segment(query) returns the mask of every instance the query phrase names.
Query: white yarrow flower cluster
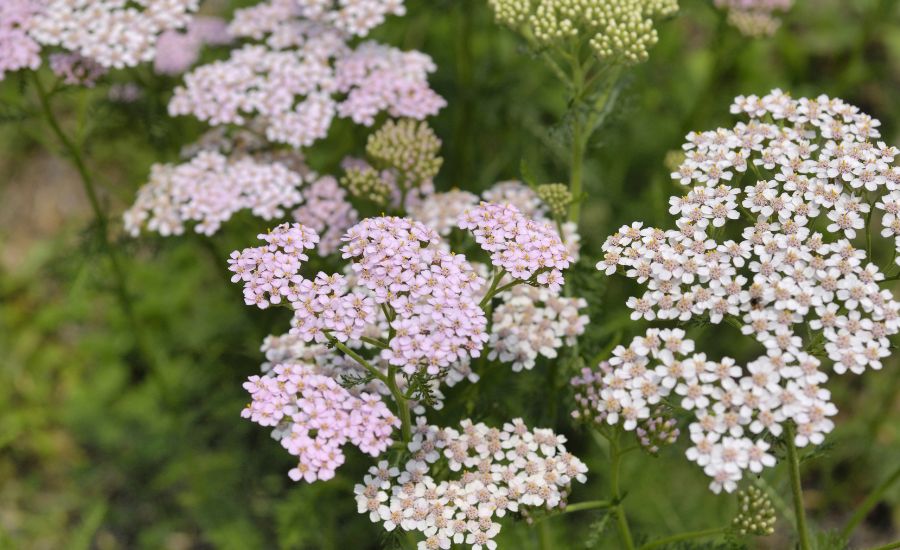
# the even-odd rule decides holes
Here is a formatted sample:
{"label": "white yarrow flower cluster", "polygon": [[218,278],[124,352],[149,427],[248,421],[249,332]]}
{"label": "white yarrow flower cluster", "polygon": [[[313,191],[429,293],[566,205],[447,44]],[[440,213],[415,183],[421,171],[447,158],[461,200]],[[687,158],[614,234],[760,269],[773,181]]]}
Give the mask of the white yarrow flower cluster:
{"label": "white yarrow flower cluster", "polygon": [[[873,231],[871,204],[886,211],[884,236],[897,238],[890,228],[896,219],[890,215],[900,195],[900,168],[893,165],[897,150],[878,142],[878,122],[843,101],[824,97],[796,100],[777,90],[764,97],[738,97],[731,110],[750,117],[733,128],[688,135],[687,157],[673,177],[694,188],[684,197],[670,200],[677,230],[644,228],[638,223],[623,227],[603,244],[604,258],[596,267],[610,275],[618,270],[649,289],[627,301],[634,318],[687,320],[700,315],[717,324],[726,319],[764,345],[769,356],[789,363],[806,351],[829,358],[836,374],[882,368],[882,359],[891,353],[888,338],[900,329],[900,306],[889,290],[879,288],[885,276],[864,249],[863,234]],[[715,238],[740,223],[739,240]]]}
{"label": "white yarrow flower cluster", "polygon": [[618,424],[632,432],[651,416],[651,409],[665,402],[691,412],[692,417],[689,428],[692,445],[686,452],[686,458],[700,466],[711,479],[710,490],[733,492],[747,471],[756,474],[776,464],[765,436],[781,436],[788,421],[795,425],[795,444],[799,447],[821,444],[834,425],[831,419],[837,412],[828,390],[822,387],[828,377],[819,369],[820,361],[808,353],[762,355],[744,367],[735,364],[734,359],[709,360],[704,353],[695,353],[695,342],[686,338],[682,329],[649,329],[644,336],[636,338],[626,347],[618,345],[609,361],[597,374],[602,389],[589,400],[593,410],[585,412],[612,425]]}
{"label": "white yarrow flower cluster", "polygon": [[265,162],[248,156],[231,158],[214,151],[202,151],[187,163],[176,165],[153,165],[149,182],[142,187],[133,206],[124,213],[125,230],[133,236],[138,236],[143,228],[157,232],[164,236],[183,234],[187,223],[196,222],[194,228],[197,233],[211,235],[217,232],[221,225],[239,211],[248,210],[262,219],[269,220],[283,217],[288,209],[300,203],[302,199],[299,188],[303,182],[302,176],[278,162]]}
{"label": "white yarrow flower cluster", "polygon": [[[498,519],[527,508],[555,509],[564,506],[572,481],[586,481],[586,465],[564,449],[565,437],[546,429],[530,429],[518,418],[498,429],[464,419],[458,429],[433,427],[420,422],[408,447],[412,456],[401,471],[384,461],[371,468],[362,483],[355,486],[358,510],[389,531],[396,529],[420,534],[425,538],[418,543],[419,550],[449,549],[453,544],[464,544],[476,550],[497,548],[495,538],[501,527]],[[438,480],[432,474],[439,462],[458,475],[456,479]]]}
{"label": "white yarrow flower cluster", "polygon": [[545,288],[519,285],[498,295],[501,302],[493,311],[493,323],[488,345],[490,349],[488,359],[510,363],[514,372],[534,368],[538,355],[555,360],[561,347],[574,345],[587,326],[589,318],[580,311],[588,306],[585,298],[571,298],[561,296]]}

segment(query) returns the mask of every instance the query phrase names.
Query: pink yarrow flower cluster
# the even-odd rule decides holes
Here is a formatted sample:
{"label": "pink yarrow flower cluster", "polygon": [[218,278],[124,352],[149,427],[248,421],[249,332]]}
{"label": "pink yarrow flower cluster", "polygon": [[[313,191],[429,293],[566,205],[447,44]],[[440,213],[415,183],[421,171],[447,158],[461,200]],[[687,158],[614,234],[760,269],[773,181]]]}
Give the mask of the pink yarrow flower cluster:
{"label": "pink yarrow flower cluster", "polygon": [[4,79],[6,72],[11,72],[26,68],[34,70],[40,66],[41,62],[40,52],[42,47],[28,32],[32,25],[33,18],[40,8],[40,3],[35,0],[4,0],[0,5],[0,80]]}
{"label": "pink yarrow flower cluster", "polygon": [[[565,450],[565,437],[546,429],[530,429],[518,418],[498,429],[468,420],[461,421],[459,428],[437,428],[420,422],[408,447],[412,454],[402,471],[383,462],[371,468],[362,483],[355,486],[358,511],[391,532],[396,529],[420,534],[423,538],[417,545],[420,550],[448,549],[453,545],[466,545],[474,549],[494,549],[498,546],[494,539],[501,529],[498,519],[510,514],[538,508],[550,510],[564,507],[572,483],[586,481],[587,465]],[[431,472],[440,463],[451,472],[458,473],[457,479],[438,480]]]}
{"label": "pink yarrow flower cluster", "polygon": [[[764,346],[770,356],[789,362],[808,350],[830,359],[837,374],[882,368],[882,359],[891,353],[888,337],[900,331],[900,305],[889,290],[879,287],[885,276],[867,252],[863,234],[875,231],[870,203],[886,210],[884,235],[900,242],[890,227],[900,184],[900,168],[893,165],[897,150],[882,143],[874,144],[879,123],[843,101],[823,97],[795,100],[778,90],[764,97],[738,97],[732,111],[751,117],[732,128],[688,135],[687,158],[673,177],[686,185],[695,185],[685,197],[671,199],[671,213],[677,216],[675,230],[645,228],[639,223],[623,227],[604,243],[605,258],[596,267],[608,274],[620,271],[649,289],[627,301],[635,319],[689,319],[702,315],[715,324],[727,319]],[[741,224],[739,240],[715,240],[716,227]],[[752,173],[750,184],[738,186]]]}
{"label": "pink yarrow flower cluster", "polygon": [[354,395],[342,387],[331,377],[318,374],[313,366],[303,363],[289,362],[275,365],[268,374],[250,377],[243,387],[251,394],[252,401],[242,412],[242,416],[261,425],[275,427],[273,435],[290,454],[298,457],[300,463],[287,474],[295,481],[303,480],[310,483],[333,478],[336,470],[346,460],[341,448],[349,442],[368,455],[379,456],[392,444],[391,435],[400,422],[389,410],[379,396],[365,392]]}
{"label": "pink yarrow flower cluster", "polygon": [[353,259],[352,268],[358,284],[368,290],[376,303],[387,308],[390,326],[394,334],[387,349],[381,351],[381,356],[391,364],[401,367],[406,374],[412,374],[424,367],[429,374],[435,375],[457,361],[477,356],[488,338],[484,313],[479,306],[479,294],[485,283],[463,256],[446,251],[437,233],[422,223],[394,217],[369,218],[350,229],[344,239],[347,244],[341,249],[344,259]]}
{"label": "pink yarrow flower cluster", "polygon": [[347,35],[364,36],[372,29],[382,24],[389,15],[401,16],[405,14],[404,0],[267,0],[252,7],[241,10],[236,14],[236,25],[247,31],[252,31],[257,37],[266,33],[280,34],[288,31],[282,27],[289,27],[292,20],[303,19],[334,28]]}
{"label": "pink yarrow flower cluster", "polygon": [[596,371],[587,371],[572,381],[581,394],[579,416],[589,416],[597,421],[620,425],[630,431],[646,428],[653,410],[667,400],[692,414],[689,428],[692,445],[686,452],[687,458],[702,468],[711,479],[710,489],[717,493],[723,490],[733,492],[746,472],[757,474],[776,463],[766,438],[783,436],[788,422],[795,426],[794,443],[799,447],[821,444],[834,425],[831,419],[837,412],[828,390],[822,387],[828,376],[819,369],[820,360],[802,351],[792,355],[763,355],[742,368],[728,357],[719,361],[709,360],[704,353],[695,353],[695,342],[686,338],[682,329],[649,329],[644,336],[636,338],[627,346],[618,346],[613,352],[613,357]]}
{"label": "pink yarrow flower cluster", "polygon": [[270,162],[248,156],[230,158],[217,151],[200,151],[190,162],[178,165],[153,165],[149,182],[142,187],[133,206],[124,214],[125,228],[132,236],[137,236],[144,227],[165,236],[182,234],[187,223],[197,222],[194,228],[197,233],[211,235],[218,231],[221,225],[239,211],[249,210],[256,216],[269,220],[283,217],[288,209],[300,203],[302,199],[299,188],[303,182],[302,177],[279,162]]}
{"label": "pink yarrow flower cluster", "polygon": [[[582,312],[588,303],[582,298],[560,296],[559,289],[521,285],[500,293],[496,298],[500,303],[493,308],[488,358],[510,363],[514,372],[533,368],[538,357],[556,358],[562,345],[573,345],[579,335],[583,334],[589,319]],[[410,210],[412,215],[445,236],[457,227],[459,217],[481,203],[479,197],[469,192],[454,190],[449,192],[432,194]],[[502,181],[484,192],[483,197],[486,201],[514,206],[524,215],[556,232],[558,227],[547,216],[547,209],[534,190],[518,181]],[[574,224],[566,222],[563,226],[562,240],[573,259],[577,257],[580,240]],[[513,278],[506,274],[497,284],[505,286],[513,282]]]}
{"label": "pink yarrow flower cluster", "polygon": [[232,124],[243,125],[253,120],[262,125],[269,141],[288,144],[295,148],[307,147],[326,136],[335,115],[369,126],[379,112],[386,112],[392,116],[422,119],[437,112],[446,102],[428,87],[427,76],[436,69],[429,56],[416,52],[405,52],[368,41],[353,49],[347,43],[348,36],[340,29],[323,22],[302,19],[305,9],[294,9],[311,4],[269,3],[239,11],[229,29],[235,37],[266,41],[261,44],[248,44],[234,52],[230,58],[197,68],[185,77],[185,85],[177,88],[169,106],[171,115],[192,115],[213,125]]}
{"label": "pink yarrow flower cluster", "polygon": [[39,6],[28,27],[28,32],[36,41],[45,46],[58,46],[92,60],[104,67],[120,69],[153,60],[156,54],[155,47],[160,34],[171,29],[183,28],[190,19],[190,13],[197,9],[200,0],[93,0],[89,2],[65,0],[45,0],[32,3]]}
{"label": "pink yarrow flower cluster", "polygon": [[460,217],[458,225],[462,229],[472,231],[476,241],[483,249],[491,254],[492,264],[508,273],[513,277],[525,281],[534,281],[555,291],[561,288],[563,280],[561,270],[569,267],[572,258],[559,236],[550,226],[533,221],[526,217],[514,206],[489,203],[483,203],[478,207],[468,210]]}
{"label": "pink yarrow flower cluster", "polygon": [[266,241],[267,245],[233,252],[229,260],[229,270],[235,273],[232,277],[232,282],[243,282],[245,302],[249,305],[255,305],[261,309],[265,309],[272,305],[279,305],[285,301],[292,302],[300,299],[300,284],[308,282],[298,274],[303,263],[309,259],[304,250],[314,249],[319,239],[316,233],[300,224],[286,224],[280,225],[268,233],[258,235],[258,239]]}
{"label": "pink yarrow flower cluster", "polygon": [[263,308],[284,303],[290,304],[295,311],[291,332],[306,341],[328,342],[333,339],[342,342],[361,339],[371,328],[385,321],[389,338],[386,349],[380,350],[380,358],[411,375],[423,370],[432,375],[439,375],[461,362],[478,355],[488,337],[484,313],[479,306],[477,293],[485,284],[462,256],[447,252],[435,232],[423,224],[400,218],[368,218],[347,231],[341,251],[344,258],[352,260],[353,281],[339,274],[318,273],[314,280],[305,279],[300,273],[302,265],[308,258],[303,250],[314,248],[319,239],[314,231],[300,224],[284,224],[262,237],[268,245],[232,253],[229,263],[234,275],[233,282],[243,282],[245,303]]}

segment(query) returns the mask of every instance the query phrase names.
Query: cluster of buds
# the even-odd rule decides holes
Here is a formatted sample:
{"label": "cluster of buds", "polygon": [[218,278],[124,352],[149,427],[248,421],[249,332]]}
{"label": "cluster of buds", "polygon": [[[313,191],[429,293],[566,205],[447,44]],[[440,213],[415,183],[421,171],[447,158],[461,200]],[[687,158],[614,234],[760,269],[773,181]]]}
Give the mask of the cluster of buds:
{"label": "cluster of buds", "polygon": [[793,0],[715,0],[715,5],[719,8],[727,11],[728,22],[737,29],[743,35],[751,37],[770,36],[774,34],[780,26],[781,22],[775,12],[784,12],[792,8]]}
{"label": "cluster of buds", "polygon": [[552,183],[550,184],[543,184],[537,187],[537,194],[549,210],[552,217],[558,219],[564,219],[569,207],[573,201],[573,197],[567,185],[560,183]]}
{"label": "cluster of buds", "polygon": [[551,46],[574,40],[587,40],[595,55],[606,62],[628,65],[639,63],[647,59],[649,49],[659,40],[654,25],[654,18],[672,15],[678,8],[676,0],[488,0],[498,21],[515,29],[541,46]]}
{"label": "cluster of buds", "polygon": [[368,138],[366,149],[368,161],[360,160],[350,163],[341,182],[353,195],[384,206],[389,205],[406,209],[408,199],[413,199],[432,188],[432,180],[439,170],[444,160],[438,155],[442,143],[427,123],[408,119],[397,121],[390,120]]}
{"label": "cluster of buds", "polygon": [[774,533],[774,525],[776,521],[775,511],[772,502],[764,492],[756,487],[751,486],[738,492],[738,512],[732,522],[732,526],[736,533],[740,535],[767,536]]}
{"label": "cluster of buds", "polygon": [[657,455],[663,446],[674,444],[677,440],[680,434],[676,419],[668,416],[658,413],[643,422],[636,428],[635,433],[639,443],[644,450],[652,455]]}

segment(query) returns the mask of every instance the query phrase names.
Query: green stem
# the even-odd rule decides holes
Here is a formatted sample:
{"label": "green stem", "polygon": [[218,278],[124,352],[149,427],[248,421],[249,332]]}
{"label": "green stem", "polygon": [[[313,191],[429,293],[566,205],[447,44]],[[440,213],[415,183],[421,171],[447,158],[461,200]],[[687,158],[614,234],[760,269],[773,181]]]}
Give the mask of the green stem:
{"label": "green stem", "polygon": [[110,241],[108,219],[101,205],[94,181],[83,157],[80,149],[64,131],[56,118],[50,103],[50,96],[36,72],[32,71],[30,73],[38,95],[42,112],[50,128],[61,144],[65,152],[71,159],[78,173],[91,207],[99,230],[101,247],[111,265],[117,299],[135,338],[136,345],[148,366],[152,363],[153,354],[146,342],[135,312],[126,281],[124,270],[116,250]]}
{"label": "green stem", "polygon": [[800,472],[800,463],[798,453],[795,442],[795,432],[796,428],[792,422],[787,422],[785,432],[789,469],[795,514],[796,526],[800,550],[811,550],[811,546],[803,500]]}
{"label": "green stem", "polygon": [[501,280],[506,273],[504,269],[500,269],[500,270],[496,272],[492,280],[489,288],[485,295],[479,304],[480,308],[484,309],[487,304],[490,303],[491,299],[498,293],[497,288]]}
{"label": "green stem", "polygon": [[650,550],[654,548],[658,548],[672,543],[694,539],[710,537],[722,534],[726,532],[727,528],[722,527],[700,530],[682,533],[670,536],[656,540],[641,546],[639,550]]}
{"label": "green stem", "polygon": [[870,550],[893,550],[900,549],[900,541],[894,541],[896,542],[889,543],[885,545],[874,548]]}
{"label": "green stem", "polygon": [[404,443],[408,443],[411,439],[411,416],[407,396],[399,389],[396,378],[397,374],[397,367],[389,365],[388,374],[386,375],[373,366],[364,358],[331,335],[332,334],[324,333],[331,344],[363,367],[377,379],[383,382],[388,388],[397,406],[397,414],[401,421],[401,431]]}
{"label": "green stem", "polygon": [[842,537],[847,541],[858,526],[878,503],[886,491],[895,483],[900,479],[900,467],[897,467],[889,477],[876,487],[856,510],[842,531]]}
{"label": "green stem", "polygon": [[381,340],[364,336],[360,338],[361,341],[379,348],[384,349],[389,349],[389,345]]}
{"label": "green stem", "polygon": [[401,420],[401,431],[404,442],[408,443],[411,439],[411,415],[407,400],[404,395],[399,389],[396,379],[396,375],[397,367],[391,366],[388,373],[387,385],[393,396],[397,405],[398,415]]}
{"label": "green stem", "polygon": [[326,333],[326,336],[331,344],[363,367],[375,378],[381,381],[390,387],[389,377],[386,376],[357,353],[338,340],[330,334]]}
{"label": "green stem", "polygon": [[569,189],[573,200],[569,207],[569,220],[577,224],[580,218],[583,189],[583,172],[585,141],[582,136],[582,131],[580,122],[576,121],[573,123],[572,150],[572,156],[571,160]]}
{"label": "green stem", "polygon": [[615,504],[612,510],[616,514],[618,532],[622,543],[627,550],[634,550],[634,545],[633,538],[630,531],[624,506],[621,500],[622,497],[620,489],[620,469],[622,453],[620,452],[619,441],[619,433],[617,428],[613,435],[608,438],[610,446],[611,474],[611,500]]}

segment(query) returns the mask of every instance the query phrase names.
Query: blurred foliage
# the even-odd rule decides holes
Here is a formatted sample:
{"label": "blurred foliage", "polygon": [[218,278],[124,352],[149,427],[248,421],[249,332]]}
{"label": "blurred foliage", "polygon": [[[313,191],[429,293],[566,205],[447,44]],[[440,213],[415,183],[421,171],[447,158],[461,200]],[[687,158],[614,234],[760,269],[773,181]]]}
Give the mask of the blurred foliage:
{"label": "blurred foliage", "polygon": [[[238,217],[215,237],[119,239],[142,328],[154,351],[152,369],[139,369],[134,339],[112,295],[108,265],[99,251],[90,219],[75,201],[51,212],[52,232],[29,224],[48,199],[30,195],[41,184],[78,194],[77,181],[66,171],[53,170],[41,148],[57,149],[43,131],[24,78],[11,77],[0,85],[0,448],[0,548],[172,548],[296,548],[325,549],[409,547],[409,540],[390,539],[356,511],[351,489],[370,461],[353,452],[335,480],[313,485],[291,483],[286,474],[292,460],[264,430],[238,417],[247,397],[240,383],[259,368],[262,337],[285,330],[286,318],[243,307],[239,289],[226,283],[224,259],[263,227],[257,219]],[[626,318],[627,281],[600,277],[592,268],[600,244],[612,228],[635,219],[665,225],[667,197],[676,191],[663,161],[689,131],[731,124],[727,108],[735,94],[764,93],[777,86],[798,95],[837,95],[881,119],[886,142],[900,145],[900,30],[896,0],[799,0],[775,38],[751,41],[737,34],[708,0],[683,0],[680,15],[662,26],[649,62],[632,70],[614,114],[592,144],[587,163],[582,262],[567,277],[585,294],[594,323],[578,352],[520,374],[476,363],[483,381],[454,388],[436,421],[471,416],[491,424],[516,416],[567,433],[570,449],[591,467],[589,483],[575,488],[572,503],[605,494],[607,461],[603,441],[570,422],[566,381],[573,372],[641,329]],[[524,158],[538,183],[565,180],[566,165],[555,152],[566,145],[566,92],[512,34],[494,24],[484,0],[408,0],[409,15],[376,29],[373,38],[431,54],[439,67],[431,82],[450,104],[433,122],[445,161],[436,185],[481,190],[497,180],[519,178]],[[826,531],[839,528],[870,490],[900,463],[900,366],[893,356],[882,372],[830,383],[842,413],[828,448],[811,454],[804,466],[807,504],[823,549],[844,546]],[[109,102],[103,87],[84,95],[65,89],[53,100],[68,121],[88,121],[87,157],[102,181],[104,203],[115,217],[129,204],[153,162],[170,160],[204,128],[191,118],[169,119],[165,106],[177,79],[156,77],[145,66],[112,78],[141,85],[144,95],[131,105]],[[728,524],[736,504],[731,497],[711,495],[704,475],[684,459],[678,444],[655,457],[630,455],[622,473],[633,530],[646,538]],[[503,548],[594,548],[618,548],[618,540],[601,511],[566,515],[534,526],[508,520],[498,540]],[[345,154],[361,154],[368,131],[340,122],[308,156],[311,166],[332,173]],[[853,547],[898,539],[900,487],[893,487],[869,515]],[[710,352],[747,357],[754,347],[730,328],[697,327],[690,329]],[[778,501],[778,534],[766,540],[672,546],[678,548],[789,547],[790,506]],[[780,467],[759,482],[776,494],[787,494],[787,473]],[[206,60],[226,55],[217,50],[205,52]],[[29,204],[28,208],[10,212],[11,204]]]}

